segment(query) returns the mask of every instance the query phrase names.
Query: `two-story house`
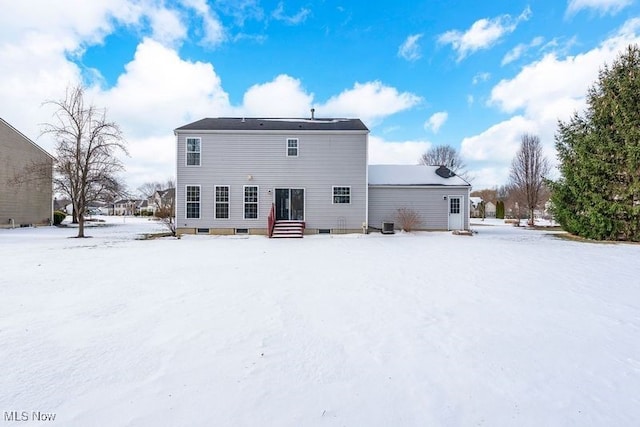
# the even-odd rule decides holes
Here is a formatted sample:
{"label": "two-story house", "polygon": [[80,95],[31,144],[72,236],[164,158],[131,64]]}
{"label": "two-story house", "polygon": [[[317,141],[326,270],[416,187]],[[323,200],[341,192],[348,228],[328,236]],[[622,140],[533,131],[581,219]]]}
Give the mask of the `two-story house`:
{"label": "two-story house", "polygon": [[268,219],[273,204],[275,220],[305,223],[306,233],[361,232],[367,223],[367,156],[368,128],[358,119],[314,119],[206,118],[176,129],[177,150],[176,222],[179,233],[252,234],[267,234]]}
{"label": "two-story house", "polygon": [[469,229],[468,199],[471,185],[444,167],[403,165],[368,165],[368,128],[358,119],[313,118],[307,119],[231,118],[206,118],[178,128],[174,131],[177,145],[176,225],[178,233],[235,234],[270,234],[274,220],[276,234],[322,233],[365,232],[369,228],[402,227],[395,217],[399,209],[414,210],[419,218],[418,230],[446,230]]}
{"label": "two-story house", "polygon": [[53,157],[27,137],[4,120],[0,118],[0,227],[12,227],[32,225],[49,225],[53,217]]}

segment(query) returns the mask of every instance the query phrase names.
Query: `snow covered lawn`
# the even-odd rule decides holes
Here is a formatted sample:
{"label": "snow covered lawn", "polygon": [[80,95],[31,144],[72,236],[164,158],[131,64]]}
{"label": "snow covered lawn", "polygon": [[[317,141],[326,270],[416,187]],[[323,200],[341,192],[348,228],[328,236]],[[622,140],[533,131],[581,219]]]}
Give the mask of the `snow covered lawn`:
{"label": "snow covered lawn", "polygon": [[48,228],[0,230],[0,409],[8,426],[7,415],[27,413],[29,421],[20,425],[42,425],[33,419],[33,412],[52,413],[57,417],[46,425],[73,426],[478,426],[632,426],[640,419],[640,245],[598,244],[562,240],[546,232],[506,226],[477,226],[473,237],[434,233],[313,236],[298,240],[272,240],[262,237],[187,236],[182,239],[135,240],[136,233],[162,228],[146,220],[111,218],[111,226],[88,229],[89,239],[72,239],[75,229]]}

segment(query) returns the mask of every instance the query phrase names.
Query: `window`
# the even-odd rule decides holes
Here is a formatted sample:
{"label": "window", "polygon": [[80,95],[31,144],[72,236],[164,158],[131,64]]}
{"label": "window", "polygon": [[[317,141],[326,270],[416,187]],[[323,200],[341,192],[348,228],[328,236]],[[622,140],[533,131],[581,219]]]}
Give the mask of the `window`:
{"label": "window", "polygon": [[341,187],[333,186],[333,204],[350,204],[350,187]]}
{"label": "window", "polygon": [[298,150],[299,140],[296,138],[288,138],[287,141],[287,156],[292,157],[297,157],[298,155]]}
{"label": "window", "polygon": [[454,197],[450,197],[450,213],[453,214],[459,214],[461,211],[460,198]]}
{"label": "window", "polygon": [[201,138],[186,138],[186,161],[187,166],[200,166],[201,144]]}
{"label": "window", "polygon": [[215,186],[215,208],[214,217],[217,219],[229,219],[229,186]]}
{"label": "window", "polygon": [[195,219],[200,218],[200,186],[186,186],[186,218],[191,219]]}
{"label": "window", "polygon": [[258,186],[244,186],[244,219],[258,219]]}

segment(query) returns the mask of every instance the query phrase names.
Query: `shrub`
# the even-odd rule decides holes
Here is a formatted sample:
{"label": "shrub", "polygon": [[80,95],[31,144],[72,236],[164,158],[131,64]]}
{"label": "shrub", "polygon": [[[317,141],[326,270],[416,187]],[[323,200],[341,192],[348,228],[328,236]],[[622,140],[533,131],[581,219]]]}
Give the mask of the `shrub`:
{"label": "shrub", "polygon": [[66,214],[63,212],[59,211],[55,211],[53,215],[54,219],[54,225],[60,225],[65,218],[66,218]]}
{"label": "shrub", "polygon": [[414,210],[406,208],[398,208],[396,215],[397,221],[403,231],[409,232],[414,230],[422,224],[422,220],[418,212]]}

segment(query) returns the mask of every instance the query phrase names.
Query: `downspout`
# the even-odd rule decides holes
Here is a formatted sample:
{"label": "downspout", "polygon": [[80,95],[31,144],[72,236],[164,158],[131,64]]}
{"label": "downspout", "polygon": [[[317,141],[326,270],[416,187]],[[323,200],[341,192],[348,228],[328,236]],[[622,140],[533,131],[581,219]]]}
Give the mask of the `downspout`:
{"label": "downspout", "polygon": [[365,221],[362,226],[363,230],[363,234],[367,234],[368,228],[369,199],[369,195],[368,170],[368,131],[365,135]]}

